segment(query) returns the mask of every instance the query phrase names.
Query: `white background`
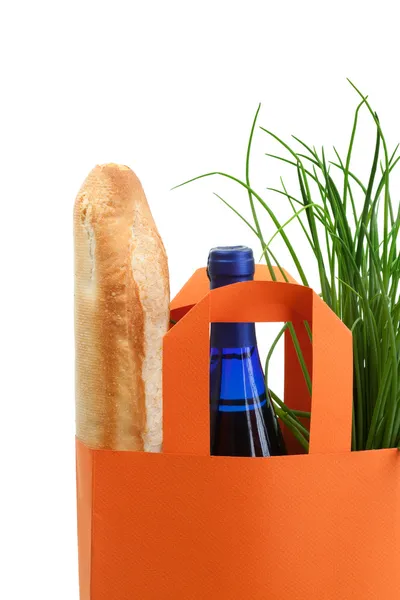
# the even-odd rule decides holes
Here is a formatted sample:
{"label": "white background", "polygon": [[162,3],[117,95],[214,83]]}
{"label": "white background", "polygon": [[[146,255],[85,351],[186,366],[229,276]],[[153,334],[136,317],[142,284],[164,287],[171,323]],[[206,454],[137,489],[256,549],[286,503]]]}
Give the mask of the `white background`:
{"label": "white background", "polygon": [[[252,233],[211,194],[215,190],[248,214],[247,194],[217,177],[172,192],[169,188],[199,173],[221,169],[243,178],[247,139],[256,106],[262,101],[260,123],[288,140],[293,132],[315,146],[334,146],[343,151],[349,139],[353,111],[359,99],[346,81],[349,76],[368,96],[379,113],[390,147],[400,139],[398,19],[395,15],[396,2],[249,1],[243,2],[151,2],[101,2],[20,2],[2,3],[0,26],[1,88],[0,100],[1,330],[1,494],[0,498],[2,570],[0,581],[0,597],[9,600],[37,597],[43,600],[78,600],[77,576],[74,453],[73,273],[72,202],[84,178],[97,162],[122,162],[132,167],[140,177],[169,255],[172,293],[176,292],[196,267],[203,265],[212,245],[245,243],[259,250]],[[256,135],[252,165],[253,186],[267,197],[282,222],[289,214],[284,200],[264,190],[276,184],[285,167],[263,155],[280,149],[258,129]],[[360,169],[371,157],[375,136],[369,119],[364,118],[357,152]],[[287,228],[313,285],[317,285],[315,269],[297,228]],[[296,275],[279,243],[274,246],[285,266]],[[267,239],[275,232],[271,222],[263,218],[263,229]]]}

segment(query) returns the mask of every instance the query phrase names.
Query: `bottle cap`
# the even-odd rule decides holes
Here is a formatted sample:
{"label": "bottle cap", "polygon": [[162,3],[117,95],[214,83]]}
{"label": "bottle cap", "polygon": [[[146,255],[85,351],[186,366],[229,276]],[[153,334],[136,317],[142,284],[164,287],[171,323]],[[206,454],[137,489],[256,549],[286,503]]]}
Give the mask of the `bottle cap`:
{"label": "bottle cap", "polygon": [[216,247],[211,249],[209,253],[208,260],[207,272],[210,279],[220,276],[231,277],[249,277],[254,275],[255,267],[253,252],[251,248],[244,246],[227,246],[225,247]]}

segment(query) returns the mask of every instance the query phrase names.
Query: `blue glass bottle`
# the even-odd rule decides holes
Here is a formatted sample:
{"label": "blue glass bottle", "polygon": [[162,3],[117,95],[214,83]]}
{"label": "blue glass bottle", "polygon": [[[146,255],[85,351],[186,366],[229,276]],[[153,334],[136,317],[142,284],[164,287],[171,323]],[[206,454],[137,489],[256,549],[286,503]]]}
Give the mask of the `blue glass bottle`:
{"label": "blue glass bottle", "polygon": [[[266,456],[286,454],[284,442],[272,404],[266,392],[264,376],[258,351],[254,323],[211,323],[210,378],[210,405],[211,443],[210,451],[212,455],[235,456]],[[232,247],[218,247],[211,250],[208,259],[208,273],[211,289],[239,282],[253,280],[255,267],[252,249],[242,246]]]}

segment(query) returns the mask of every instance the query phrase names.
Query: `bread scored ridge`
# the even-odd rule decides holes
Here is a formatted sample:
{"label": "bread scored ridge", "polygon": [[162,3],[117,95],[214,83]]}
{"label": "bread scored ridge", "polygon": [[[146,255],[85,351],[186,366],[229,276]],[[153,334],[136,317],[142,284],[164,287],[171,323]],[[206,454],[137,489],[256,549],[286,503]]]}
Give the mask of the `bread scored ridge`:
{"label": "bread scored ridge", "polygon": [[87,177],[75,201],[74,214],[75,268],[76,406],[76,432],[79,439],[91,448],[158,452],[162,447],[162,339],[169,326],[169,279],[166,253],[139,180],[130,168],[115,164],[106,164],[95,167]]}

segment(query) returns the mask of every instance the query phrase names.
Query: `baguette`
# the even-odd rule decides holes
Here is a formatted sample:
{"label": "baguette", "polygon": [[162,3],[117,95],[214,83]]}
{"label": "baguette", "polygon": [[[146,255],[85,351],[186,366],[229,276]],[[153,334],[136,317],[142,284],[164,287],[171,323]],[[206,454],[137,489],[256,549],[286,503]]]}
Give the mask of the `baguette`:
{"label": "baguette", "polygon": [[113,164],[95,166],[87,177],[76,199],[74,210],[75,276],[76,401],[76,437],[91,448],[159,452],[162,447],[162,339],[169,326],[169,281],[167,257],[140,182],[132,170],[125,166]]}

